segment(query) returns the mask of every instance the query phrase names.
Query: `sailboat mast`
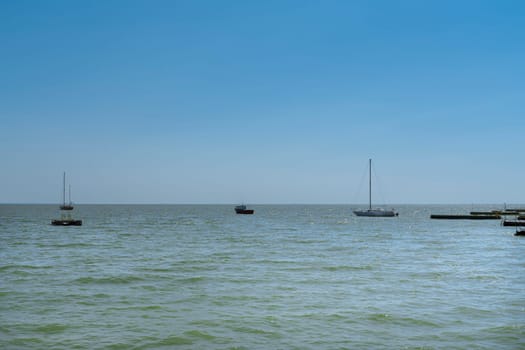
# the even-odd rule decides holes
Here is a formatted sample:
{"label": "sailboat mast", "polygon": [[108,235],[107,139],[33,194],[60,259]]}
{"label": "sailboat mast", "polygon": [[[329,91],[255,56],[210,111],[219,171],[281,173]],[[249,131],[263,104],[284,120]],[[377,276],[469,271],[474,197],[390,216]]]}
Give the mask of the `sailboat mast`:
{"label": "sailboat mast", "polygon": [[69,185],[69,203],[71,206],[71,185]]}
{"label": "sailboat mast", "polygon": [[66,176],[64,171],[63,176],[63,203],[65,206],[66,201],[65,203],[65,176]]}
{"label": "sailboat mast", "polygon": [[369,207],[370,211],[372,209],[371,202],[372,189],[371,186],[371,164],[372,160],[370,158],[369,160]]}

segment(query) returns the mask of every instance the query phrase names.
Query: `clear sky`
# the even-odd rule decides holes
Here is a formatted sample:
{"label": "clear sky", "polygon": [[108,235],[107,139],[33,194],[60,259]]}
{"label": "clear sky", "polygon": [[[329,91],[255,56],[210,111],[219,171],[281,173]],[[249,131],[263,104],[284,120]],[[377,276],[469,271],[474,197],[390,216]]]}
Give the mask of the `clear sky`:
{"label": "clear sky", "polygon": [[0,1],[0,203],[55,203],[61,200],[62,171],[66,171],[73,190],[73,201],[82,203],[366,203],[366,173],[368,158],[373,158],[378,188],[377,203],[525,203],[525,143],[525,1],[244,1],[111,1]]}

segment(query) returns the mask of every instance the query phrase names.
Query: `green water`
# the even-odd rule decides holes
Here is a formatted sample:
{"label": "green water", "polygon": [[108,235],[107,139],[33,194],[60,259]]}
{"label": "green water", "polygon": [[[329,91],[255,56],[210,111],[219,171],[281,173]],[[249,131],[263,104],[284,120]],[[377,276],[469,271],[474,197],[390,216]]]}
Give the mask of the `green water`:
{"label": "green water", "polygon": [[56,227],[48,224],[59,215],[56,206],[20,205],[0,205],[0,348],[5,349],[525,349],[525,238],[513,236],[514,228],[502,227],[498,221],[467,221],[429,220],[430,213],[459,213],[498,208],[487,206],[398,206],[399,218],[359,218],[352,215],[353,206],[254,206],[255,215],[234,215],[233,206],[116,206],[78,205],[72,214],[85,222],[82,227]]}

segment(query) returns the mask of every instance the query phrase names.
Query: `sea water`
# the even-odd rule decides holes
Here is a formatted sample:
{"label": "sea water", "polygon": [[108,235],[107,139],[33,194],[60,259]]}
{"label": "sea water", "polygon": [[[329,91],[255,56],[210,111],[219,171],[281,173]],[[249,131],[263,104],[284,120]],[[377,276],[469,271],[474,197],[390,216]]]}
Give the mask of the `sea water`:
{"label": "sea water", "polygon": [[495,206],[398,206],[399,218],[354,217],[351,205],[256,205],[254,215],[235,215],[232,205],[77,205],[72,217],[84,220],[81,227],[50,226],[51,219],[60,217],[56,205],[0,205],[0,349],[525,349],[525,237],[514,237],[515,228],[502,227],[499,221],[429,220],[430,213],[467,213],[472,210],[499,209]]}

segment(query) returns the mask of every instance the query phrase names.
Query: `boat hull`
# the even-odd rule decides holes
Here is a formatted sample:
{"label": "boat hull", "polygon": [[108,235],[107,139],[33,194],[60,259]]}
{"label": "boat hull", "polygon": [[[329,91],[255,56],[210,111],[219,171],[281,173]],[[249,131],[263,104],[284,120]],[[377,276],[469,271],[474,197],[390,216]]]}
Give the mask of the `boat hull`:
{"label": "boat hull", "polygon": [[236,214],[246,214],[251,215],[249,214],[254,214],[254,210],[252,209],[235,209]]}
{"label": "boat hull", "polygon": [[82,224],[82,220],[64,219],[60,219],[62,220],[52,220],[51,224],[55,226],[81,226]]}
{"label": "boat hull", "polygon": [[515,220],[504,220],[503,222],[503,226],[514,226],[516,227],[521,226],[525,226],[525,221]]}
{"label": "boat hull", "polygon": [[60,210],[72,210],[75,208],[71,205],[61,205],[60,208]]}
{"label": "boat hull", "polygon": [[372,209],[370,210],[357,210],[352,212],[357,216],[364,217],[393,217],[398,216],[398,213],[392,210],[376,210]]}

